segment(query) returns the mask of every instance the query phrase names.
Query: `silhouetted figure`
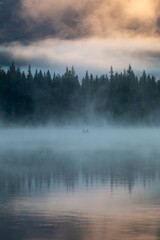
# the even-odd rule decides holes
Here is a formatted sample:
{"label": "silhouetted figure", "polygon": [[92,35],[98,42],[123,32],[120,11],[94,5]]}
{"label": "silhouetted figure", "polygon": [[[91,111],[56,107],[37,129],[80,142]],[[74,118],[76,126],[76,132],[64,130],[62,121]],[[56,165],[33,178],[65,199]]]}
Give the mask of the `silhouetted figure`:
{"label": "silhouetted figure", "polygon": [[83,129],[83,133],[89,133],[89,130],[87,129]]}

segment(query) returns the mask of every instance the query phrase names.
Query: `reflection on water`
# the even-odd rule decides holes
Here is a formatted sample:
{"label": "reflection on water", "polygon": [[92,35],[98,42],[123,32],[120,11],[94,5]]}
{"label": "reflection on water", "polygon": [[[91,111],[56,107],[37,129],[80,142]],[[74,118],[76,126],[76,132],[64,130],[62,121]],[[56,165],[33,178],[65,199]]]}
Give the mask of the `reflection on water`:
{"label": "reflection on water", "polygon": [[85,148],[78,149],[72,148],[65,148],[56,150],[49,148],[30,148],[5,148],[0,150],[0,239],[5,240],[43,240],[47,239],[78,240],[93,240],[142,239],[148,240],[160,239],[160,152],[157,148],[144,155],[144,151],[136,151],[132,148],[89,149]]}
{"label": "reflection on water", "polygon": [[40,192],[49,191],[57,191],[74,190],[97,186],[110,186],[111,190],[119,186],[127,188],[130,193],[136,184],[143,184],[144,186],[149,183],[158,181],[160,178],[160,156],[158,153],[151,156],[145,157],[135,153],[127,151],[100,151],[66,152],[60,153],[48,150],[35,150],[33,151],[11,151],[3,152],[0,156],[0,191],[1,195],[9,193],[10,194],[21,194],[40,191]]}

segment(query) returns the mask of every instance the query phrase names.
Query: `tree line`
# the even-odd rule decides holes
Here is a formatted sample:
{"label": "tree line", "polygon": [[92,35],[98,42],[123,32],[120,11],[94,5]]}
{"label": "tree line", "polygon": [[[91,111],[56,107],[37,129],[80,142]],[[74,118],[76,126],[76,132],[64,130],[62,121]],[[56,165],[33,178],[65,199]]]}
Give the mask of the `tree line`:
{"label": "tree line", "polygon": [[77,119],[84,121],[91,121],[95,118],[118,121],[122,120],[135,123],[133,122],[153,121],[158,122],[160,119],[160,80],[156,80],[155,76],[148,74],[148,76],[144,70],[140,77],[136,76],[131,66],[119,73],[114,71],[112,66],[108,74],[103,74],[100,76],[94,76],[87,71],[81,82],[73,67],[69,70],[67,66],[65,74],[55,74],[51,75],[50,71],[42,72],[42,70],[37,71],[37,69],[33,75],[30,65],[27,72],[21,71],[20,67],[16,67],[13,61],[8,69],[0,68],[0,115],[1,121],[14,122],[31,122],[35,123],[42,122],[46,122],[50,120],[57,122],[69,121]]}

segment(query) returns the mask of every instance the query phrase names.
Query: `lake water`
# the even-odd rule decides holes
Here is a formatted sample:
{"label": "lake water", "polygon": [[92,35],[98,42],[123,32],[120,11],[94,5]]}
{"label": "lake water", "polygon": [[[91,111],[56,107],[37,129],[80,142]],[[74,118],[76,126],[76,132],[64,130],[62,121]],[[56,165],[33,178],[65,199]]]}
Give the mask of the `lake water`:
{"label": "lake water", "polygon": [[51,128],[26,129],[0,129],[0,240],[44,240],[48,239],[63,240],[131,240],[155,240],[160,239],[160,129],[152,128],[90,128],[88,133],[83,133],[81,127],[73,128]]}

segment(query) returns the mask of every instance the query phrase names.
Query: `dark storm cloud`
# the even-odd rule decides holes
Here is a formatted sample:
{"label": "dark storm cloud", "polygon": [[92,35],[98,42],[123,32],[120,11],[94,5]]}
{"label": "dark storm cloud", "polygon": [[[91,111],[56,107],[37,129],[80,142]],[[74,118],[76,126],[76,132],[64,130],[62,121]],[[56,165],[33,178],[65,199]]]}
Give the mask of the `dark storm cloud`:
{"label": "dark storm cloud", "polygon": [[28,22],[20,16],[21,8],[21,1],[19,0],[7,0],[0,5],[0,44],[18,41],[19,42],[27,43],[50,35],[51,33],[54,34],[54,31],[53,26],[50,25],[45,22],[40,24],[37,24],[33,26],[32,24]]}
{"label": "dark storm cloud", "polygon": [[[75,9],[67,7],[67,8],[63,10],[63,14],[62,12],[59,19],[54,13],[52,20],[42,16],[43,21],[35,21],[25,14],[24,10],[21,5],[21,0],[9,0],[0,4],[0,43],[19,42],[24,42],[22,43],[27,44],[30,42],[47,38],[52,37],[54,38],[57,37],[61,39],[71,39],[80,38],[84,36],[87,36],[89,31],[83,26],[81,25],[82,13]],[[84,17],[86,12],[83,12]]]}
{"label": "dark storm cloud", "polygon": [[1,1],[0,8],[0,43],[8,42],[23,38],[23,33],[21,30],[22,28],[18,16],[17,12],[19,11],[20,7],[20,0],[7,0],[5,1]]}

